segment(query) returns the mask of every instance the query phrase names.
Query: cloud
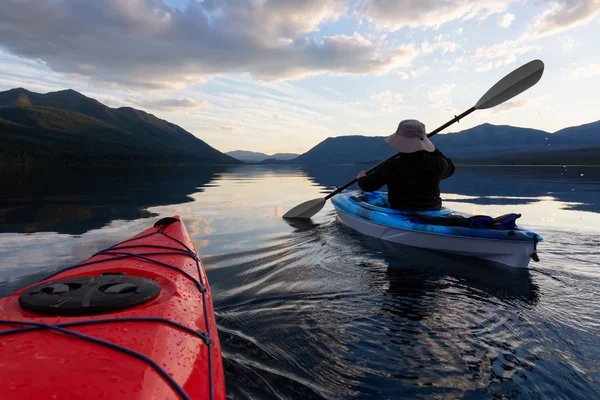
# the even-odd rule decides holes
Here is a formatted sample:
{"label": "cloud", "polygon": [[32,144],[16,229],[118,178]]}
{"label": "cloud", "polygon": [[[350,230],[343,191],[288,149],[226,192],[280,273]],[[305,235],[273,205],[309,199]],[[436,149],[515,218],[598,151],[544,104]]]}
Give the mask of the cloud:
{"label": "cloud", "polygon": [[421,68],[416,70],[411,71],[411,75],[414,77],[418,77],[426,73],[431,70],[431,67],[429,66],[425,66]]}
{"label": "cloud", "polygon": [[518,54],[522,54],[539,49],[539,47],[524,43],[519,40],[513,40],[511,41],[505,41],[501,43],[491,46],[487,47],[480,47],[475,50],[473,57],[478,58],[504,58],[511,55]]}
{"label": "cloud", "polygon": [[531,104],[531,100],[524,100],[520,99],[522,100],[513,100],[495,107],[492,111],[494,113],[506,112],[507,111],[523,107],[529,104]]}
{"label": "cloud", "polygon": [[[541,50],[542,46],[534,44],[537,40],[550,35],[561,32],[589,23],[592,19],[600,14],[600,0],[558,0],[532,20],[529,29],[514,40],[510,40],[488,47],[478,47],[471,57],[475,59],[485,59],[477,63],[476,72],[483,72],[488,71],[493,68],[514,63],[519,55]],[[572,38],[563,43],[562,52],[569,52],[577,44]],[[511,14],[506,14],[501,21],[501,26],[510,19],[512,23]]]}
{"label": "cloud", "polygon": [[485,72],[490,70],[493,68],[511,64],[517,61],[517,55],[525,54],[531,52],[540,50],[540,46],[537,46],[530,43],[522,37],[515,40],[507,41],[488,47],[481,47],[477,48],[472,56],[475,59],[479,59],[492,60],[479,62],[475,72]]}
{"label": "cloud", "polygon": [[503,28],[507,28],[510,27],[510,26],[515,19],[515,17],[513,14],[509,13],[506,13],[502,18],[499,23],[499,26]]}
{"label": "cloud", "polygon": [[442,108],[446,111],[451,110],[447,107],[452,104],[452,96],[453,92],[456,87],[456,84],[445,84],[441,86],[428,92],[428,96],[429,104],[433,107],[438,108]]}
{"label": "cloud", "polygon": [[570,37],[563,39],[562,50],[565,53],[567,53],[571,51],[576,47],[578,43],[572,38]]}
{"label": "cloud", "polygon": [[504,12],[513,1],[509,0],[480,0],[476,1],[450,0],[441,2],[437,0],[364,0],[358,8],[356,13],[372,22],[378,27],[392,30],[396,30],[406,27],[438,27],[446,23],[457,20],[463,21],[475,18],[485,19],[492,15]]}
{"label": "cloud", "polygon": [[192,126],[193,130],[200,130],[215,131],[219,131],[236,132],[240,130],[238,127],[231,126],[225,125],[194,125]]}
{"label": "cloud", "polygon": [[447,62],[448,66],[448,71],[450,72],[454,72],[458,71],[462,69],[462,66],[465,62],[465,56],[460,56],[451,61]]}
{"label": "cloud", "polygon": [[162,98],[164,99],[146,100],[140,100],[132,99],[128,100],[129,102],[145,108],[166,111],[173,111],[209,107],[210,103],[206,101],[199,102],[193,99],[189,98],[174,99],[170,98]]}
{"label": "cloud", "polygon": [[600,75],[600,64],[588,64],[590,65],[580,66],[575,68],[571,70],[569,74],[569,78],[574,79],[588,78]]}
{"label": "cloud", "polygon": [[476,72],[485,72],[489,71],[494,68],[494,63],[490,62],[485,62],[487,63],[480,63],[476,68]]}
{"label": "cloud", "polygon": [[337,20],[348,13],[348,5],[345,0],[289,0],[267,1],[207,0],[202,2],[190,0],[183,6],[176,8],[170,6],[163,0],[99,0],[83,2],[60,1],[40,2],[36,0],[5,0],[0,15],[0,45],[22,58],[42,60],[54,71],[87,77],[95,82],[116,83],[122,87],[139,87],[151,89],[181,89],[189,83],[231,73],[249,73],[261,80],[295,79],[320,74],[382,74],[409,63],[419,52],[412,46],[401,46],[389,49],[382,44],[383,39],[365,38],[357,33],[350,35],[319,36],[320,24]]}
{"label": "cloud", "polygon": [[371,100],[377,104],[382,112],[388,112],[392,111],[397,110],[402,102],[402,95],[398,93],[394,93],[388,90],[388,91],[376,93],[371,96]]}
{"label": "cloud", "polygon": [[568,30],[572,28],[586,24],[600,14],[600,0],[560,0],[555,2],[551,7],[547,9],[534,19],[532,23],[534,34],[538,37],[543,37]]}
{"label": "cloud", "polygon": [[441,51],[443,55],[455,52],[459,47],[459,45],[446,39],[445,39],[443,35],[439,35],[434,38],[434,42],[430,43],[426,39],[421,45],[421,51],[425,54],[430,54],[436,51]]}
{"label": "cloud", "polygon": [[[486,72],[493,68],[515,63],[518,55],[541,50],[543,46],[535,44],[539,39],[589,23],[592,19],[600,14],[600,0],[559,0],[553,2],[552,6],[533,18],[527,30],[514,40],[508,40],[492,46],[477,48],[471,57],[475,59],[484,59],[477,63],[476,72]],[[563,44],[562,51],[567,53],[577,44],[571,39]],[[506,14],[501,23],[511,14]]]}

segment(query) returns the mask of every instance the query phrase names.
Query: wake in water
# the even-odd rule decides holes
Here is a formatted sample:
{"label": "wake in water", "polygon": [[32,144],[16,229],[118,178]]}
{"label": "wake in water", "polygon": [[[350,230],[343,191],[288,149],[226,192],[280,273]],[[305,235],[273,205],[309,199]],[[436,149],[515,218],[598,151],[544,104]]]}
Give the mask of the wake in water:
{"label": "wake in water", "polygon": [[331,213],[329,222],[296,226],[292,234],[272,239],[270,245],[258,250],[205,259],[215,294],[215,305],[224,352],[228,386],[231,398],[389,398],[526,396],[555,393],[557,382],[551,377],[557,370],[570,371],[570,382],[559,385],[568,398],[577,398],[598,390],[590,381],[594,374],[594,359],[589,357],[576,367],[556,350],[581,352],[585,344],[565,343],[559,331],[571,328],[552,324],[550,316],[539,313],[540,289],[536,281],[546,282],[547,277],[535,271],[515,270],[484,265],[479,261],[406,247],[389,248],[383,242],[360,235],[338,224]]}

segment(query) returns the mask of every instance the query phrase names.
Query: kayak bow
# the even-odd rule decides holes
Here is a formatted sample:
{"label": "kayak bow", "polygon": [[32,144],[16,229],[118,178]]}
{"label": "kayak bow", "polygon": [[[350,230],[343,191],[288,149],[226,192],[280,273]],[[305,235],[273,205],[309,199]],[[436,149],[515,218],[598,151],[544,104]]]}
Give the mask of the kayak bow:
{"label": "kayak bow", "polygon": [[154,226],[127,240],[100,252],[80,264],[67,268],[38,283],[0,300],[0,371],[3,399],[38,399],[89,398],[124,399],[225,399],[225,389],[220,346],[213,309],[210,288],[201,262],[182,221],[177,216],[160,219]]}

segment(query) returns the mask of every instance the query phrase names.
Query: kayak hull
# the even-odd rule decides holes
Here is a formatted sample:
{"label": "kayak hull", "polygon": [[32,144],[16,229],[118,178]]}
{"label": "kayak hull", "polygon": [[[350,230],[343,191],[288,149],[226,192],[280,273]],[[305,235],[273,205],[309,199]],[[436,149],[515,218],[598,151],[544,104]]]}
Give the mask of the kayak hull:
{"label": "kayak hull", "polygon": [[[225,387],[221,353],[210,289],[203,267],[185,227],[178,217],[165,219],[141,233],[47,279],[0,300],[0,380],[3,384],[2,399],[67,398],[145,399],[225,399]],[[66,286],[60,282],[89,279],[101,282],[122,277],[149,281],[153,290],[160,289],[151,299],[134,306],[86,315],[84,311],[74,309],[60,310],[68,298],[51,306],[50,314],[31,310],[25,305],[30,292],[37,296],[36,286],[42,287],[45,292],[58,291]],[[127,296],[135,292],[125,283],[106,289],[109,284],[100,284],[98,290],[106,290],[107,296]],[[89,308],[90,296],[81,307]]]}
{"label": "kayak hull", "polygon": [[[362,205],[360,201],[352,200],[359,198],[362,192],[345,192],[332,199],[339,220],[345,225],[363,234],[389,242],[420,248],[482,259],[495,263],[515,268],[527,268],[536,247],[536,242],[542,238],[531,232],[523,231],[512,233],[501,231],[490,232],[484,229],[457,228],[426,226],[409,223],[406,216],[411,215],[394,209],[390,214],[382,207],[377,207],[372,204]],[[450,210],[444,209],[440,211],[426,211],[421,213],[431,214],[448,215]]]}
{"label": "kayak hull", "polygon": [[426,249],[479,258],[517,268],[527,268],[533,249],[533,243],[521,242],[500,242],[488,239],[468,238],[467,242],[465,238],[444,236],[427,233],[416,232],[388,227],[367,221],[338,210],[337,214],[339,219],[347,226],[363,234],[389,242]]}

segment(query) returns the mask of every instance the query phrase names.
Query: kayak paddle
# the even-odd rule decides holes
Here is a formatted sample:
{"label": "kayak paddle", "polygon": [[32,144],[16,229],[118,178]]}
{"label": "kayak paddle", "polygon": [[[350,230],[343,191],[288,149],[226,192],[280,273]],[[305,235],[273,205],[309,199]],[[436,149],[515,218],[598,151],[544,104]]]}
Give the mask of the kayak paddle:
{"label": "kayak paddle", "polygon": [[[534,85],[541,79],[544,69],[544,63],[540,60],[533,60],[511,72],[499,81],[483,95],[475,105],[469,109],[433,131],[426,136],[431,137],[433,136],[476,110],[492,108],[514,97],[528,89]],[[320,211],[323,207],[326,201],[358,181],[355,177],[353,180],[329,194],[325,197],[311,200],[298,205],[282,216],[287,219],[298,218],[310,218]],[[378,166],[398,156],[399,152],[366,172],[367,175],[376,170]]]}

